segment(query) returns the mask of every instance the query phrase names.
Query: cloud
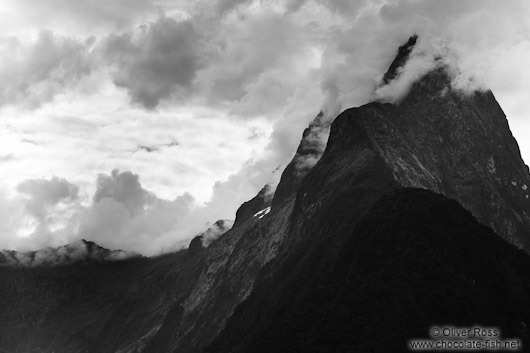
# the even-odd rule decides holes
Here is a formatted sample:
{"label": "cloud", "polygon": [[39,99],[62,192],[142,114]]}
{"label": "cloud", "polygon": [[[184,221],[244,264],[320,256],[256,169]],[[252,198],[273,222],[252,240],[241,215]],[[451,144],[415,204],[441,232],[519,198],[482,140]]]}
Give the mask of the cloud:
{"label": "cloud", "polygon": [[24,181],[17,186],[17,191],[28,198],[25,205],[26,211],[37,219],[42,220],[47,213],[48,208],[56,205],[62,201],[68,202],[75,201],[78,197],[78,187],[65,180],[55,177],[50,180],[42,179],[33,179]]}
{"label": "cloud", "polygon": [[26,251],[47,246],[57,246],[65,244],[72,239],[74,229],[70,228],[69,221],[80,209],[78,187],[63,179],[55,177],[50,179],[29,179],[19,184],[16,189],[17,193],[11,196],[5,189],[0,192],[0,248]]}
{"label": "cloud", "polygon": [[105,41],[102,49],[104,60],[114,67],[112,75],[115,84],[126,89],[131,97],[132,101],[140,104],[149,109],[155,108],[161,100],[171,96],[188,97],[192,88],[192,82],[198,69],[202,66],[198,36],[192,22],[187,20],[179,21],[162,15],[157,21],[149,24],[142,25],[135,31],[117,35],[110,35]]}
{"label": "cloud", "polygon": [[150,145],[139,145],[136,150],[137,151],[144,151],[148,153],[156,152],[163,148],[170,148],[172,147],[179,146],[179,142],[174,139],[170,142],[166,143],[162,143]]}
{"label": "cloud", "polygon": [[0,155],[0,162],[3,163],[8,162],[14,160],[15,160],[15,158],[14,154],[10,153],[2,155]]}
{"label": "cloud", "polygon": [[129,171],[121,172],[114,168],[110,176],[103,174],[98,175],[96,183],[97,183],[97,189],[93,197],[93,202],[98,203],[104,199],[109,198],[122,205],[129,211],[132,216],[133,216],[143,213],[146,206],[153,200],[154,196],[150,193],[143,189],[139,181],[139,176]]}
{"label": "cloud", "polygon": [[110,1],[102,0],[81,1],[63,0],[41,0],[37,2],[30,0],[4,0],[2,4],[5,11],[3,18],[3,26],[8,29],[23,29],[27,26],[38,26],[42,28],[50,28],[55,27],[59,30],[70,31],[80,27],[84,30],[94,30],[99,27],[115,29],[124,27],[145,17],[146,13],[156,12],[157,8],[154,2],[150,0],[114,0]]}
{"label": "cloud", "polygon": [[289,104],[289,100],[303,84],[312,78],[311,71],[319,66],[319,52],[313,45],[317,45],[316,33],[312,29],[301,24],[295,18],[270,10],[271,11],[251,12],[234,19],[230,18],[212,25],[215,31],[209,42],[210,48],[206,67],[198,72],[196,81],[201,93],[207,98],[210,104],[230,106],[230,114],[246,119],[264,116],[273,117]]}
{"label": "cloud", "polygon": [[57,35],[50,31],[40,31],[37,38],[29,43],[24,43],[14,37],[0,37],[0,79],[3,83],[0,87],[0,106],[6,105],[21,104],[30,107],[38,107],[44,102],[48,101],[58,94],[70,88],[92,72],[92,62],[90,56],[91,40],[83,42]]}
{"label": "cloud", "polygon": [[109,175],[99,174],[96,180],[97,188],[90,202],[79,198],[77,186],[56,177],[49,179],[26,180],[17,187],[18,194],[13,196],[0,193],[0,211],[5,211],[0,214],[0,248],[26,251],[39,249],[45,247],[56,247],[86,239],[110,249],[122,249],[132,253],[141,253],[147,255],[154,255],[187,247],[190,237],[204,230],[211,214],[205,211],[188,193],[171,200],[165,200],[144,189],[139,180],[139,176],[129,171],[120,172],[114,169]]}
{"label": "cloud", "polygon": [[201,242],[204,247],[208,247],[209,245],[220,236],[233,227],[234,221],[230,220],[218,220],[212,225],[204,232],[200,234],[201,238]]}
{"label": "cloud", "polygon": [[206,222],[200,224],[187,222],[193,217],[192,210],[196,206],[192,197],[188,194],[182,195],[171,201],[162,199],[144,189],[139,182],[139,176],[128,171],[122,172],[115,170],[109,175],[99,175],[97,181],[98,187],[94,195],[92,204],[78,217],[80,221],[78,238],[90,239],[101,245],[114,249],[118,248],[148,255],[153,255],[187,246],[187,243],[179,243],[183,240],[187,240],[190,234],[196,234],[205,226]]}

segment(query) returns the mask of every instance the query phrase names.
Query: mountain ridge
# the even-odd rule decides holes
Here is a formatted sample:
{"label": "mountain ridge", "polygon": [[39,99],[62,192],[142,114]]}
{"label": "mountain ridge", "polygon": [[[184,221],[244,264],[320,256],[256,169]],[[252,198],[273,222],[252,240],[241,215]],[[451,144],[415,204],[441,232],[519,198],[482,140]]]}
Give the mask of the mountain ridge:
{"label": "mountain ridge", "polygon": [[52,267],[80,263],[87,263],[111,261],[119,261],[128,258],[141,257],[141,255],[134,253],[129,253],[122,250],[110,250],[100,246],[93,242],[83,239],[55,248],[50,247],[34,251],[23,252],[10,250],[0,250],[0,266],[28,267],[45,266]]}

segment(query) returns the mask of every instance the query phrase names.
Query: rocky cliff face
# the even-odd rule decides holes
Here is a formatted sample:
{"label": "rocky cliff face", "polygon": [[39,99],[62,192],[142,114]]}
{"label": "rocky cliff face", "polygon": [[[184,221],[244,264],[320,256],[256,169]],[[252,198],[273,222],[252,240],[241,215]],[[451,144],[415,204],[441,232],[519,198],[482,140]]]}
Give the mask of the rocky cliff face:
{"label": "rocky cliff face", "polygon": [[456,91],[450,88],[450,80],[444,69],[440,68],[430,73],[415,83],[407,97],[398,106],[374,104],[346,111],[340,119],[352,119],[367,133],[377,152],[392,170],[394,177],[401,185],[426,188],[443,194],[458,201],[475,215],[481,223],[491,227],[512,244],[530,251],[530,201],[529,197],[530,175],[527,167],[522,160],[518,146],[510,131],[506,118],[491,91],[467,93]]}
{"label": "rocky cliff face", "polygon": [[[0,269],[7,281],[0,282],[0,314],[7,318],[0,333],[0,349],[15,352],[200,352],[208,345],[207,352],[249,352],[310,351],[312,341],[320,350],[349,351],[355,346],[361,351],[382,351],[364,339],[385,326],[373,318],[387,318],[396,327],[403,327],[389,344],[397,344],[412,332],[416,334],[430,322],[462,324],[470,322],[501,326],[515,335],[522,335],[530,320],[529,312],[515,309],[530,302],[528,256],[507,243],[530,250],[530,207],[527,190],[530,177],[503,113],[491,92],[462,93],[451,88],[450,77],[442,67],[422,77],[399,104],[372,103],[345,111],[333,122],[325,152],[314,141],[326,133],[328,127],[320,114],[304,133],[296,155],[284,172],[271,202],[266,188],[239,209],[234,226],[205,247],[200,236],[192,241],[189,250],[161,258],[129,260],[123,263],[44,269]],[[412,38],[400,51],[382,84],[387,84],[397,77],[416,40]],[[412,325],[418,318],[409,309],[419,301],[425,318]],[[323,314],[325,323],[332,332],[321,331],[323,326],[310,324]],[[40,301],[35,313],[23,309],[37,296]],[[347,326],[348,338],[337,334],[335,322]],[[423,190],[402,190],[403,186],[430,189],[456,201]],[[94,271],[105,266],[105,281],[98,281]],[[22,342],[20,333],[31,332],[30,339]],[[363,336],[350,335],[366,326]],[[365,304],[370,308],[367,312],[355,311]],[[499,303],[516,303],[502,310]],[[465,320],[457,321],[460,312],[466,312]],[[494,230],[508,242],[501,241],[488,227]],[[64,288],[69,295],[61,296],[58,288]],[[428,308],[434,297],[439,306]],[[481,271],[496,274],[490,280]],[[305,325],[310,329],[305,332],[296,331]],[[467,269],[459,275],[459,266]]]}
{"label": "rocky cliff face", "polygon": [[272,197],[273,193],[270,185],[265,185],[255,197],[248,201],[242,204],[239,208],[236,213],[236,218],[234,222],[234,227],[237,227],[242,224],[248,220],[253,218],[257,213],[265,209],[271,205]]}
{"label": "rocky cliff face", "polygon": [[[237,309],[220,335],[211,343],[206,352],[224,353],[323,352],[411,352],[406,343],[412,339],[428,339],[431,326],[448,327],[497,327],[502,333],[503,339],[518,338],[524,348],[530,344],[528,325],[530,318],[530,257],[501,239],[490,229],[478,223],[475,218],[455,201],[425,189],[398,188],[371,204],[369,192],[337,195],[321,209],[314,222],[303,230],[306,235],[304,242],[283,262],[265,270],[258,276],[252,293]],[[355,206],[359,203],[372,205],[366,213]]]}
{"label": "rocky cliff face", "polygon": [[331,120],[326,118],[321,111],[313,120],[308,127],[304,130],[300,144],[291,162],[287,165],[282,174],[280,182],[276,188],[272,202],[272,207],[274,208],[280,205],[283,201],[287,200],[294,195],[298,189],[303,179],[319,160],[324,151],[326,143],[323,140],[327,139],[329,132]]}

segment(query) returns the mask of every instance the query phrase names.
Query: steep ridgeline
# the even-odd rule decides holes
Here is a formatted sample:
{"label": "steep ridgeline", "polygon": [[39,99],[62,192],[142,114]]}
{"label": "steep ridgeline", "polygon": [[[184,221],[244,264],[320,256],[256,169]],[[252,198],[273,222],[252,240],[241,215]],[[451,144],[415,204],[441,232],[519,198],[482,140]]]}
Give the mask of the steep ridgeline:
{"label": "steep ridgeline", "polygon": [[[300,181],[290,221],[289,231],[276,258],[260,271],[251,294],[236,310],[223,331],[207,348],[206,352],[393,352],[408,351],[407,340],[415,338],[428,338],[430,326],[492,326],[500,328],[505,337],[519,337],[529,346],[530,304],[530,257],[518,248],[530,249],[530,206],[527,189],[530,184],[528,168],[523,162],[504,115],[491,92],[462,93],[451,88],[451,81],[444,68],[438,68],[417,81],[399,105],[372,103],[345,111],[334,121],[326,150],[317,165]],[[405,45],[398,54],[407,57],[411,49]],[[503,241],[491,228],[495,229],[507,242]],[[444,194],[454,200],[449,199],[432,191]],[[423,189],[402,188],[411,186]]]}
{"label": "steep ridgeline", "polygon": [[[294,293],[305,289],[309,298],[322,280],[335,272],[341,250],[349,240],[356,225],[382,196],[394,189],[404,186],[426,188],[446,195],[460,202],[483,224],[491,227],[510,243],[528,250],[530,237],[529,216],[530,205],[526,188],[530,183],[528,168],[522,161],[518,147],[509,129],[505,116],[490,91],[466,93],[451,89],[451,80],[443,67],[427,74],[413,85],[409,93],[399,105],[372,103],[345,111],[333,123],[327,148],[317,165],[304,177],[297,179],[289,168],[285,170],[277,190],[287,190],[275,195],[269,223],[280,213],[275,207],[282,205],[283,195],[296,193],[292,215],[289,216],[288,234],[280,238],[283,242],[275,259],[262,269],[258,288],[254,291],[258,301],[243,307],[242,314],[232,318],[233,328],[218,340],[234,351],[241,344],[243,352],[255,349],[240,343],[261,329],[270,330],[258,318],[271,319],[264,313],[282,311],[298,300]],[[432,315],[427,318],[433,322],[459,323],[457,317],[458,311],[452,311],[453,316],[439,317]],[[516,277],[514,285],[519,287],[527,273],[510,274],[521,263],[510,263],[510,270],[503,275]],[[491,296],[505,300],[515,299],[514,293],[499,292],[496,288]],[[470,315],[468,322],[492,322],[491,318]],[[474,240],[479,241],[479,234],[487,230],[475,225]],[[489,310],[486,301],[477,304],[475,310]],[[420,280],[410,295],[416,295],[427,289],[418,287]],[[424,256],[412,247],[408,256]],[[407,46],[398,54],[407,57],[411,49]],[[443,306],[451,306],[454,295],[443,302]],[[520,333],[520,327],[512,323],[511,332]],[[276,317],[267,324],[273,325],[284,317]],[[525,255],[511,249],[512,253],[524,259]],[[306,323],[294,321],[302,331]],[[464,253],[459,261],[466,263],[465,257],[472,253]],[[470,295],[462,300],[470,303],[474,298]],[[216,352],[218,345],[212,344],[209,351]],[[243,328],[256,328],[253,332],[238,330]],[[432,220],[443,228],[442,220]],[[528,287],[524,287],[523,292],[528,299]],[[363,335],[355,337],[361,345]],[[315,285],[300,286],[300,281]],[[526,312],[521,322],[528,323]],[[269,347],[268,352],[283,351]],[[454,291],[454,287],[446,287],[447,292]],[[444,288],[442,283],[436,281],[435,285]],[[491,253],[494,249],[482,249]],[[453,272],[444,274],[452,277]],[[403,339],[407,332],[398,337]],[[396,62],[404,63],[405,59]]]}
{"label": "steep ridgeline", "polygon": [[304,177],[313,167],[317,163],[324,151],[326,144],[322,139],[328,137],[331,120],[326,119],[322,111],[321,111],[304,131],[298,148],[291,162],[287,165],[282,174],[280,182],[276,188],[272,202],[272,208],[277,208],[283,202],[293,196],[298,189]]}
{"label": "steep ridgeline", "polygon": [[255,197],[248,201],[243,203],[239,208],[236,213],[236,218],[234,222],[234,227],[237,227],[242,224],[248,220],[253,218],[258,213],[266,209],[271,206],[272,197],[273,193],[270,185],[265,185]]}
{"label": "steep ridgeline", "polygon": [[[501,331],[502,339],[520,339],[526,353],[530,344],[530,257],[504,241],[489,228],[479,224],[471,214],[455,201],[425,189],[402,188],[382,197],[363,217],[348,208],[356,208],[352,196],[366,202],[366,194],[338,196],[318,213],[311,227],[304,228],[306,244],[294,251],[284,262],[262,272],[256,281],[253,292],[236,310],[222,333],[210,345],[206,352],[224,353],[337,352],[409,352],[408,340],[430,338],[430,327],[495,327]],[[341,242],[341,249],[333,249],[333,245]]]}
{"label": "steep ridgeline", "polygon": [[[47,352],[64,353],[92,353],[167,352],[196,352],[213,338],[222,328],[234,309],[251,291],[255,277],[262,266],[275,256],[284,236],[288,231],[288,220],[291,214],[296,189],[286,197],[281,206],[276,208],[274,217],[269,213],[272,195],[267,185],[253,200],[242,205],[238,211],[235,223],[224,220],[218,221],[209,229],[192,240],[188,250],[153,258],[138,257],[117,261],[123,253],[102,248],[91,242],[84,241],[55,249],[47,249],[29,253],[4,251],[0,256],[0,352],[19,353]],[[299,153],[297,158],[305,158],[304,153]],[[314,150],[308,150],[312,158]]]}
{"label": "steep ridgeline", "polygon": [[[517,144],[511,134],[505,117],[491,92],[464,93],[452,89],[450,78],[442,67],[429,73],[414,84],[410,92],[399,105],[372,103],[345,111],[333,123],[327,147],[322,157],[314,167],[298,175],[297,162],[307,156],[320,156],[308,142],[318,124],[309,127],[291,164],[285,169],[273,199],[271,212],[262,219],[251,218],[226,233],[210,246],[206,266],[195,290],[184,304],[182,316],[171,320],[165,331],[172,334],[152,339],[157,343],[150,351],[197,352],[209,342],[225,324],[236,306],[252,292],[256,275],[260,273],[259,289],[254,290],[259,301],[244,307],[246,311],[230,320],[234,328],[219,339],[228,349],[235,349],[246,336],[257,338],[256,332],[245,331],[252,326],[268,330],[258,318],[271,319],[267,324],[274,325],[276,321],[263,313],[287,308],[298,299],[293,294],[304,287],[310,297],[313,286],[301,287],[299,280],[319,286],[320,281],[334,273],[342,250],[352,236],[352,231],[370,209],[384,195],[402,186],[426,188],[446,195],[460,202],[483,224],[491,227],[512,244],[528,249],[530,232],[526,186],[530,184],[528,169],[522,161]],[[389,79],[399,77],[399,66],[404,64],[413,44],[414,39],[401,49]],[[486,230],[475,224],[474,239],[478,241],[480,233]],[[427,318],[450,323],[449,317],[437,317],[433,314]],[[496,292],[498,298],[512,298],[513,293]],[[488,311],[485,302],[480,302],[474,309]],[[408,256],[422,256],[413,247]],[[243,343],[241,352],[254,351]],[[209,351],[216,352],[218,345],[212,344]],[[487,316],[477,317],[478,322],[485,322]],[[451,306],[452,296],[442,305]],[[517,282],[525,274],[516,273]],[[517,263],[510,263],[510,269],[516,268]],[[417,295],[425,288],[419,290],[409,295]],[[432,219],[441,227],[440,219]],[[473,301],[471,295],[463,301]],[[283,351],[270,348],[268,352]],[[522,290],[527,296],[528,287]]]}
{"label": "steep ridgeline", "polygon": [[236,306],[244,300],[252,290],[255,278],[263,266],[277,255],[280,246],[291,231],[289,222],[292,214],[296,191],[302,179],[316,162],[322,153],[322,149],[315,140],[330,125],[322,120],[323,115],[319,114],[303,134],[301,142],[293,161],[285,170],[271,205],[272,194],[268,186],[264,187],[257,196],[245,203],[237,210],[234,227],[208,246],[206,263],[197,285],[182,307],[170,311],[164,324],[143,352],[165,352],[194,353],[198,352],[217,335],[233,312]]}

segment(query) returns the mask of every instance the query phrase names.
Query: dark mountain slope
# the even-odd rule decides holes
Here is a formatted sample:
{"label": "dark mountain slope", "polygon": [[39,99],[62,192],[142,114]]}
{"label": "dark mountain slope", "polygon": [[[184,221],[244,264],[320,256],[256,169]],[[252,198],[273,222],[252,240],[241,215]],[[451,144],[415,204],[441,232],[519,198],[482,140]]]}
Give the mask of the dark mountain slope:
{"label": "dark mountain slope", "polygon": [[188,295],[200,274],[206,251],[198,251],[192,255],[186,251],[154,258],[137,258],[123,261],[80,263],[53,267],[43,266],[27,268],[0,267],[0,352],[12,353],[51,352],[119,352],[140,352],[149,339],[161,325],[170,307],[179,303]]}
{"label": "dark mountain slope", "polygon": [[[219,333],[237,305],[247,297],[252,290],[255,278],[262,267],[277,255],[287,237],[291,238],[295,231],[295,227],[291,220],[297,191],[304,176],[310,171],[309,162],[322,154],[322,147],[316,146],[314,139],[327,127],[322,121],[323,115],[319,114],[304,132],[297,153],[282,175],[282,180],[275,194],[271,212],[262,217],[252,217],[263,208],[270,206],[272,194],[265,186],[256,197],[242,205],[237,212],[236,221],[233,228],[221,236],[208,247],[205,265],[195,288],[181,307],[173,307],[168,313],[165,323],[144,351],[156,353],[161,352],[197,353]],[[391,178],[390,171],[387,177]]]}
{"label": "dark mountain slope", "polygon": [[308,227],[307,239],[342,238],[347,239],[330,264],[317,260],[315,251],[309,256],[299,256],[300,262],[294,269],[288,260],[271,275],[264,271],[257,281],[253,292],[230,319],[225,330],[211,345],[207,352],[388,352],[407,351],[407,339],[427,338],[431,325],[469,326],[478,325],[500,327],[505,337],[520,337],[528,341],[530,317],[530,258],[523,252],[506,243],[488,228],[478,223],[471,214],[454,201],[428,190],[412,189],[400,189],[383,197],[357,222],[349,215],[352,204],[350,195],[336,199],[336,207],[326,207],[318,217],[319,227]]}
{"label": "dark mountain slope", "polygon": [[262,218],[254,217],[246,219],[211,243],[206,250],[206,258],[201,274],[192,292],[182,304],[175,304],[168,312],[163,325],[143,352],[150,352],[154,353],[165,352],[193,353],[197,352],[215,336],[225,324],[235,308],[252,290],[255,278],[263,265],[275,257],[281,244],[288,231],[289,221],[293,205],[293,196],[290,201],[283,204]]}
{"label": "dark mountain slope", "polygon": [[369,136],[380,155],[392,169],[395,178],[401,185],[427,188],[455,199],[472,212],[480,222],[491,227],[512,244],[530,251],[530,176],[528,168],[522,160],[518,146],[510,131],[505,115],[490,91],[466,93],[451,88],[451,79],[443,67],[428,74],[414,84],[410,92],[399,105],[378,106],[360,111],[350,110],[342,114],[356,120]]}
{"label": "dark mountain slope", "polygon": [[[171,337],[158,335],[152,338],[153,346],[148,346],[145,352],[198,352],[219,333],[237,305],[249,295],[253,288],[255,278],[263,266],[279,255],[282,260],[288,260],[295,265],[299,259],[290,257],[290,249],[299,246],[316,246],[313,241],[301,241],[300,235],[305,234],[299,231],[306,220],[312,220],[313,212],[322,207],[335,203],[333,199],[339,195],[350,195],[352,213],[345,216],[356,219],[369,208],[383,193],[399,185],[393,179],[391,171],[377,154],[367,136],[360,129],[358,134],[352,134],[344,137],[351,145],[346,145],[342,138],[336,139],[327,157],[322,159],[318,168],[312,169],[306,178],[312,178],[320,183],[307,193],[295,188],[279,195],[283,200],[275,205],[274,200],[271,213],[261,219],[250,219],[224,234],[208,248],[208,255],[206,265],[194,291],[184,303],[182,314],[176,310],[169,314],[167,324],[160,332],[173,332]],[[331,259],[335,255],[330,251],[322,251],[327,242],[326,238],[314,239],[322,245],[314,249]],[[293,182],[292,176],[297,176],[287,171],[283,175],[280,184]],[[313,149],[301,148],[295,159],[303,158],[306,150],[312,155]],[[307,203],[325,203],[325,206],[306,206]],[[305,131],[301,146],[310,134]],[[306,179],[297,177],[294,185]],[[336,244],[334,248],[339,249],[341,244]],[[336,129],[337,134],[341,134],[340,129]],[[304,193],[308,198],[304,199]]]}

